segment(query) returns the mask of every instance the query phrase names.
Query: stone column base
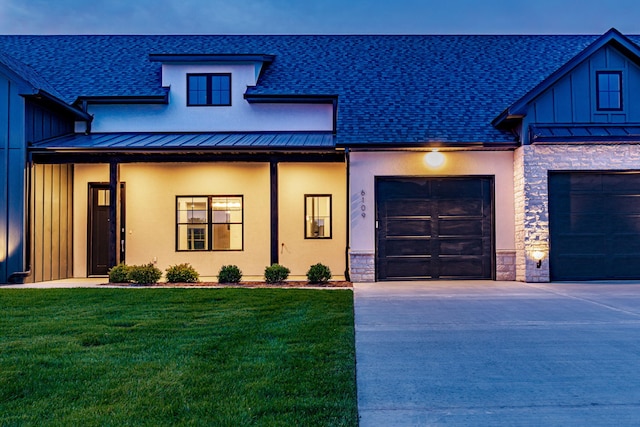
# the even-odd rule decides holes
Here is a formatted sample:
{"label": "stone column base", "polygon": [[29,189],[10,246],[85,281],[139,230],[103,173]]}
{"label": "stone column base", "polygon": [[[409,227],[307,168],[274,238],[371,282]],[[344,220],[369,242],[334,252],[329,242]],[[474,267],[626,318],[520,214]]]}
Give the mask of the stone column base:
{"label": "stone column base", "polygon": [[350,277],[352,282],[375,282],[375,253],[371,252],[350,252]]}
{"label": "stone column base", "polygon": [[496,280],[501,281],[516,281],[516,250],[496,250]]}

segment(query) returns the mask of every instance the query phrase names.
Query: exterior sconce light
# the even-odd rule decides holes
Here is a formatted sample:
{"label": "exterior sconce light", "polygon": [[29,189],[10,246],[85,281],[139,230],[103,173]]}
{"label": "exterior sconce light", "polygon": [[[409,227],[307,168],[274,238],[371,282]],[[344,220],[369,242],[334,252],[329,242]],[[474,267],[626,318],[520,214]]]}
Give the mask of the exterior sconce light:
{"label": "exterior sconce light", "polygon": [[432,151],[427,153],[424,158],[425,163],[430,167],[435,168],[439,167],[443,165],[445,161],[445,155],[440,152],[436,149],[432,149]]}
{"label": "exterior sconce light", "polygon": [[544,251],[540,250],[534,250],[531,254],[532,258],[536,261],[536,268],[541,268],[542,261],[545,257],[546,253]]}

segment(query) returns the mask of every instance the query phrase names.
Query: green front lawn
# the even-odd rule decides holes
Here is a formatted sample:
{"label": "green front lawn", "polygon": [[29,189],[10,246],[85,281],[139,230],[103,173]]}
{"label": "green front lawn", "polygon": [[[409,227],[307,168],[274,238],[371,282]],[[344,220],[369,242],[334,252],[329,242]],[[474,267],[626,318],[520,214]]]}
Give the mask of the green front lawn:
{"label": "green front lawn", "polygon": [[125,425],[306,426],[357,425],[353,312],[353,293],[345,290],[246,289],[92,289],[0,290],[0,425]]}

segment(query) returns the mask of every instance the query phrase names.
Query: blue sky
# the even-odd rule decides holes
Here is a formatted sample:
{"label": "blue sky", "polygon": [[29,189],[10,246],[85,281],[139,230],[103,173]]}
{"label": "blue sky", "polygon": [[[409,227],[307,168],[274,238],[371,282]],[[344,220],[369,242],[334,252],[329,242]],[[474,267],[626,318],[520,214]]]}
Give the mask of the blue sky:
{"label": "blue sky", "polygon": [[601,34],[613,26],[625,34],[640,34],[640,0],[531,0],[527,1],[501,0],[0,0],[0,33],[9,34],[327,34],[594,34]]}

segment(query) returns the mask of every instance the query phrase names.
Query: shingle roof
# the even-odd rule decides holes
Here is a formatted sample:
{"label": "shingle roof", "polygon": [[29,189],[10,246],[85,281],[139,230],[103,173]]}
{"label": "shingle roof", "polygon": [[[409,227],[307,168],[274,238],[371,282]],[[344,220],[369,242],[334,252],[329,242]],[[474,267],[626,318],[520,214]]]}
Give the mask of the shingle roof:
{"label": "shingle roof", "polygon": [[[250,94],[291,95],[338,95],[337,140],[338,144],[377,143],[416,143],[432,141],[455,143],[478,142],[509,143],[514,140],[512,134],[493,128],[490,121],[596,39],[596,35],[534,36],[530,35],[438,36],[399,35],[277,36],[106,36],[28,36],[0,36],[0,49],[33,68],[59,92],[65,101],[71,103],[79,96],[144,96],[163,95],[160,76],[161,64],[149,60],[148,54],[235,54],[256,53],[275,55],[275,60],[265,70],[256,87],[247,89]],[[637,44],[640,37],[629,36]]]}

